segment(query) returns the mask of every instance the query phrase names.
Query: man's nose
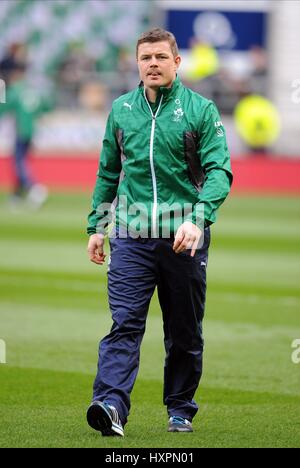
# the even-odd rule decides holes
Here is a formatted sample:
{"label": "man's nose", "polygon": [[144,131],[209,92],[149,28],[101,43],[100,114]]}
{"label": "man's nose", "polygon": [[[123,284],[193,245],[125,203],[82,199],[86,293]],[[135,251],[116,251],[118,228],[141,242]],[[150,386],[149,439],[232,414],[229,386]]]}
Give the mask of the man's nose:
{"label": "man's nose", "polygon": [[151,67],[156,66],[157,66],[157,59],[154,55],[153,57],[151,57],[150,65]]}

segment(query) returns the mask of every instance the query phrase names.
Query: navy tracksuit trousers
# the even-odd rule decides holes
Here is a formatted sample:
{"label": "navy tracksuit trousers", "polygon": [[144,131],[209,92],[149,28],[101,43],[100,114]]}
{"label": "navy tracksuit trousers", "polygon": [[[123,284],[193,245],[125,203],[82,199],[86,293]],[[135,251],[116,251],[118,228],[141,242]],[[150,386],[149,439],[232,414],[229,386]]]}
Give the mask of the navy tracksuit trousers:
{"label": "navy tracksuit trousers", "polygon": [[21,195],[23,191],[29,189],[33,184],[33,182],[27,166],[28,162],[27,163],[29,152],[31,142],[26,140],[26,141],[20,140],[22,139],[17,139],[15,147],[14,158],[14,166],[16,181],[16,185],[15,192],[17,195]]}
{"label": "navy tracksuit trousers", "polygon": [[108,279],[109,302],[113,320],[113,325],[109,334],[100,342],[99,353],[98,371],[94,384],[93,400],[99,400],[112,404],[118,411],[123,424],[127,422],[130,406],[130,395],[138,372],[140,352],[140,347],[144,333],[149,304],[156,286],[163,317],[164,339],[166,354],[164,373],[164,403],[167,407],[169,416],[177,415],[191,420],[199,409],[193,398],[202,374],[202,358],[203,350],[202,321],[204,313],[206,290],[206,269],[210,239],[210,229],[205,228],[203,248],[197,250],[193,258],[188,250],[177,255],[172,248],[174,239],[151,239],[115,238],[110,240],[111,252],[111,261],[109,266]]}

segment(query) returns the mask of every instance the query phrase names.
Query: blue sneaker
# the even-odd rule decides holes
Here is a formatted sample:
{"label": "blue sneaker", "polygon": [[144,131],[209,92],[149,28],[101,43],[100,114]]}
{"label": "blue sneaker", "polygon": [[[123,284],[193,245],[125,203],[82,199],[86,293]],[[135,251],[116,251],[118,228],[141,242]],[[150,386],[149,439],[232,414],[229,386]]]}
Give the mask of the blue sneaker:
{"label": "blue sneaker", "polygon": [[169,420],[168,432],[193,432],[193,430],[191,422],[187,419],[183,418],[179,416],[171,416]]}
{"label": "blue sneaker", "polygon": [[87,421],[90,426],[94,429],[101,432],[103,436],[115,436],[115,435],[123,437],[124,435],[124,430],[118,413],[116,409],[111,405],[104,403],[100,401],[94,401],[89,407],[87,413]]}

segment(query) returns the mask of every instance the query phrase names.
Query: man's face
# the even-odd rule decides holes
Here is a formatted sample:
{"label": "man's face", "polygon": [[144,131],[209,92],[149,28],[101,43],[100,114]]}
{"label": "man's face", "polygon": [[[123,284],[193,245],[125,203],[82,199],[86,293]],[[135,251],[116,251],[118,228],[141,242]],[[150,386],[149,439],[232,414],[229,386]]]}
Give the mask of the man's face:
{"label": "man's face", "polygon": [[168,41],[160,41],[162,42],[150,43],[143,43],[139,45],[137,61],[141,80],[143,81],[146,88],[156,89],[162,86],[167,87],[171,86],[176,77],[176,72],[180,64],[181,60],[180,56],[174,57],[170,45]]}

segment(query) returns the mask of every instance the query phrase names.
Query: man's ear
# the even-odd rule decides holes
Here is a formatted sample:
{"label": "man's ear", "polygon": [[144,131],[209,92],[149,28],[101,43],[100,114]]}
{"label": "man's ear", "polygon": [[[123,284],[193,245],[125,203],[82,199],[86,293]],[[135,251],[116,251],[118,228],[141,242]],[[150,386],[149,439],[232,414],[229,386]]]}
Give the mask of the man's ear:
{"label": "man's ear", "polygon": [[179,67],[181,63],[181,57],[178,55],[179,56],[175,57],[175,62],[176,66],[175,70],[177,70]]}

